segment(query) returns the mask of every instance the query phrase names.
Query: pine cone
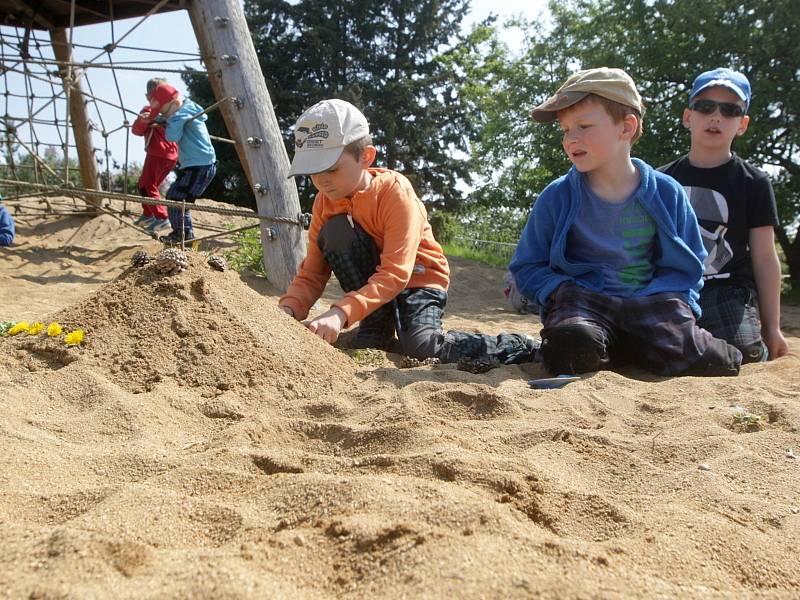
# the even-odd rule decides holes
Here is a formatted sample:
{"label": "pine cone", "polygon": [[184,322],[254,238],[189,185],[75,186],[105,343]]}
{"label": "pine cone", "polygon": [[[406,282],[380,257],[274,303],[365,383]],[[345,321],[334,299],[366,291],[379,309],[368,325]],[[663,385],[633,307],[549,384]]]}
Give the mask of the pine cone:
{"label": "pine cone", "polygon": [[413,368],[421,366],[431,366],[436,365],[440,363],[439,358],[431,357],[421,360],[411,357],[405,356],[401,361],[400,368]]}
{"label": "pine cone", "polygon": [[189,263],[187,254],[179,249],[173,248],[167,248],[158,253],[155,260],[157,270],[164,274],[176,274],[181,272],[187,268]]}
{"label": "pine cone", "polygon": [[209,266],[216,270],[224,272],[228,267],[227,263],[223,257],[219,255],[212,254],[208,257],[207,262]]}
{"label": "pine cone", "polygon": [[141,250],[134,253],[131,259],[131,265],[136,268],[140,268],[146,265],[153,260],[150,254],[145,251]]}

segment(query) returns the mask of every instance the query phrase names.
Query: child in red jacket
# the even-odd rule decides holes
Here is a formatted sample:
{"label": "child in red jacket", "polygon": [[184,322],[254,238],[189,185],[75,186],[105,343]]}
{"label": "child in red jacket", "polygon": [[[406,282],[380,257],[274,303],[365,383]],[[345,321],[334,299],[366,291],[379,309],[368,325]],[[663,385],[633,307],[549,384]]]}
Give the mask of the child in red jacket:
{"label": "child in red jacket", "polygon": [[[132,134],[145,137],[145,148],[146,156],[138,184],[140,195],[146,197],[160,199],[159,187],[175,165],[178,157],[177,143],[165,140],[165,125],[157,120],[158,111],[152,110],[149,104],[142,109],[132,126]],[[165,205],[143,204],[143,215],[137,219],[135,223],[153,232],[158,229],[169,226],[168,214]],[[164,78],[153,78],[147,82],[147,91],[146,96],[149,101],[153,91],[159,84],[166,83]]]}

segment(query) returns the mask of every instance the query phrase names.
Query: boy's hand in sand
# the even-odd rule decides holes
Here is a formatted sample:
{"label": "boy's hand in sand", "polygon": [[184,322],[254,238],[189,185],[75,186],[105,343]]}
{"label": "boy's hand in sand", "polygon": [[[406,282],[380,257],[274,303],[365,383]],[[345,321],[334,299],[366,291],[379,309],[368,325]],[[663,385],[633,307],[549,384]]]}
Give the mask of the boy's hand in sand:
{"label": "boy's hand in sand", "polygon": [[762,338],[769,352],[769,359],[774,359],[788,355],[788,345],[780,329],[762,331]]}
{"label": "boy's hand in sand", "polygon": [[279,305],[280,309],[291,317],[294,318],[294,313],[293,309],[288,306],[283,305]]}
{"label": "boy's hand in sand", "polygon": [[340,332],[347,320],[345,313],[337,307],[333,307],[326,312],[312,320],[302,322],[310,331],[331,344],[337,340]]}

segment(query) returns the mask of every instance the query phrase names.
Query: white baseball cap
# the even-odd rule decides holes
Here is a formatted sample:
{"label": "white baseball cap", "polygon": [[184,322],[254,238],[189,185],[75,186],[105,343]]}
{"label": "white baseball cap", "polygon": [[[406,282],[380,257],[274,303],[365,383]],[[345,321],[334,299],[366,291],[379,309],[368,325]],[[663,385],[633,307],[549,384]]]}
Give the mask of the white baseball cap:
{"label": "white baseball cap", "polygon": [[308,109],[299,118],[294,127],[295,143],[295,150],[288,176],[316,174],[330,169],[340,157],[346,145],[369,135],[369,126],[365,117],[354,105],[339,99],[332,99],[319,102]]}

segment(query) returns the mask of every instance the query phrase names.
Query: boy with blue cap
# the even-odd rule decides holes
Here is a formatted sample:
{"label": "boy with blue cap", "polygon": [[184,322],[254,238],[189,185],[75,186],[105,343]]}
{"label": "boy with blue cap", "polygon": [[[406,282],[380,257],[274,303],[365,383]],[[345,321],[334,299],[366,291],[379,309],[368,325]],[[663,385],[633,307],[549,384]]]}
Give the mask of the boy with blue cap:
{"label": "boy with blue cap", "polygon": [[751,100],[751,87],[746,75],[726,68],[719,68],[700,74],[694,81],[682,120],[691,135],[690,153],[659,169],[683,185],[697,216],[708,255],[704,262],[704,284],[699,301],[703,313],[699,324],[717,337],[724,339],[742,352],[744,362],[754,362],[782,356],[788,353],[787,343],[780,329],[780,301],[781,269],[774,242],[774,227],[778,225],[775,197],[767,175],[731,151],[732,142],[746,132],[750,119],[747,113]]}

